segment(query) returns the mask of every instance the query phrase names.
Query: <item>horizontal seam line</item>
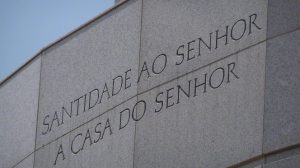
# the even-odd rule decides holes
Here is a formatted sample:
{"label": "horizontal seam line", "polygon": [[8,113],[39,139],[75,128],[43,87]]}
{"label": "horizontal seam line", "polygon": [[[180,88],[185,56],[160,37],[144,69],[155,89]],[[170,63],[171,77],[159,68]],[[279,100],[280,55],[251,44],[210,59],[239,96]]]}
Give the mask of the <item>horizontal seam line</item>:
{"label": "horizontal seam line", "polygon": [[[282,148],[278,149],[277,149],[273,151],[267,152],[269,153],[264,153],[251,158],[238,163],[228,167],[229,168],[234,168],[247,165],[253,162],[257,161],[266,157],[270,157],[270,156],[282,153],[288,151],[295,149],[300,148],[300,143],[292,145]],[[287,158],[285,157],[278,157],[280,158],[274,161],[274,162],[282,159],[283,158]]]}

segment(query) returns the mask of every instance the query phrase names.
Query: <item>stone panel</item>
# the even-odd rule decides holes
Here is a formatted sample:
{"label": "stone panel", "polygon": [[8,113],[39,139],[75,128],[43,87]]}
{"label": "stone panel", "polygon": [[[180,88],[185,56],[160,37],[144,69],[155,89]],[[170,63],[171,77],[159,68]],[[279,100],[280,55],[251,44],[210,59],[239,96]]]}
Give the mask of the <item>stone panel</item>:
{"label": "stone panel", "polygon": [[267,0],[227,0],[223,1],[215,0],[188,0],[190,1],[174,0],[170,1],[164,0],[145,0],[143,3],[142,37],[141,46],[140,71],[139,79],[140,85],[139,91],[144,91],[152,88],[157,85],[203,66],[265,40],[266,36],[267,14]]}
{"label": "stone panel", "polygon": [[300,18],[299,20],[300,12],[300,1],[298,0],[283,0],[285,1],[279,0],[268,0],[268,30],[267,35],[268,37],[272,37],[293,30],[297,28],[300,28]]}
{"label": "stone panel", "polygon": [[0,167],[3,168],[9,168],[19,162],[27,156],[34,151],[36,126],[38,103],[39,90],[40,68],[41,63],[40,58],[36,58],[34,61],[25,67],[3,84],[0,89],[0,115],[1,113],[0,122],[0,145],[0,156],[1,160]]}
{"label": "stone panel", "polygon": [[140,34],[141,4],[140,0],[129,1],[106,14],[92,23],[48,49],[43,53],[42,62],[41,94],[40,101],[40,107],[38,116],[37,143],[38,148],[50,142],[87,122],[117,105],[129,98],[137,94],[137,86],[136,82],[137,78]]}
{"label": "stone panel", "polygon": [[299,40],[300,36],[300,30],[268,41],[267,44],[266,71],[266,89],[265,103],[264,146],[264,152],[268,152],[288,146],[300,143],[300,112],[299,108],[300,96],[300,56],[300,50],[299,48],[300,44]]}
{"label": "stone panel", "polygon": [[[135,167],[151,168],[180,167],[187,167],[191,168],[202,167],[208,168],[225,167],[241,162],[262,154],[263,119],[264,103],[264,79],[266,44],[262,43],[236,54],[204,67],[198,70],[163,84],[150,91],[141,94],[138,99],[147,101],[147,109],[142,120],[136,123],[136,133],[134,161]],[[207,84],[203,84],[205,80]]]}

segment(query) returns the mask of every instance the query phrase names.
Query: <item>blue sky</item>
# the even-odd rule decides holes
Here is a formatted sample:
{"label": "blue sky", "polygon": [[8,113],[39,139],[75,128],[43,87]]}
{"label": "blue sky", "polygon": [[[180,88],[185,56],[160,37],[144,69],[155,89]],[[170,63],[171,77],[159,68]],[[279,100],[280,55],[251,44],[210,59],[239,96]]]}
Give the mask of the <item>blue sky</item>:
{"label": "blue sky", "polygon": [[103,11],[114,5],[114,0],[0,0],[0,47],[0,82],[23,64],[41,49],[84,23],[103,12]]}

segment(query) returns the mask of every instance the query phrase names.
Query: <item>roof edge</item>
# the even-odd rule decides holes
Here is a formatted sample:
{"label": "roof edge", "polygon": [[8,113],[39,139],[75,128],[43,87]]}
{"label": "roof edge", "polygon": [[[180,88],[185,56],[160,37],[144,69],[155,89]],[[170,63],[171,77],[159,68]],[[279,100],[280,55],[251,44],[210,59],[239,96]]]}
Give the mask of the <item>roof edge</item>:
{"label": "roof edge", "polygon": [[17,75],[18,72],[22,71],[25,67],[31,63],[37,58],[45,51],[62,41],[67,38],[84,28],[91,24],[97,20],[103,17],[112,11],[116,9],[120,6],[129,1],[130,0],[122,0],[117,3],[116,3],[111,7],[105,10],[100,14],[94,17],[86,22],[82,24],[78,27],[72,30],[68,33],[59,38],[53,42],[47,45],[41,49],[24,63],[15,70],[9,75],[2,80],[0,82],[0,88],[8,81],[16,75]]}

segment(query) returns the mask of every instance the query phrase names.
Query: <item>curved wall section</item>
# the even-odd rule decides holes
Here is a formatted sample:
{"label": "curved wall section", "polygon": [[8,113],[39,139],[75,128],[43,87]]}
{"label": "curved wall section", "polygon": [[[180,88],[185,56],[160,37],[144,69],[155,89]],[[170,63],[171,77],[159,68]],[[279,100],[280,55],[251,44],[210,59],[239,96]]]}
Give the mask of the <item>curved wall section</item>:
{"label": "curved wall section", "polygon": [[33,167],[33,156],[35,144],[36,132],[36,126],[38,103],[39,92],[40,72],[41,60],[40,56],[38,56],[25,66],[10,79],[1,84],[0,93],[0,111],[1,115],[0,120],[0,126],[1,132],[0,145],[1,143],[0,150],[1,150],[0,157],[1,162],[0,167],[3,168],[7,168],[15,166],[23,162],[29,167]]}
{"label": "curved wall section", "polygon": [[[1,144],[9,144],[11,147],[1,146],[1,151],[7,151],[8,155],[1,154],[2,168],[21,167],[48,168],[91,168],[95,167],[116,168],[183,168],[217,168],[224,167],[237,168],[297,168],[300,164],[300,112],[297,107],[300,101],[300,52],[299,48],[300,28],[299,15],[300,3],[296,0],[283,1],[275,0],[186,0],[128,0],[119,2],[113,8],[41,51],[40,55],[8,80],[1,84],[0,94],[1,113],[5,114],[1,122]],[[24,80],[26,73],[30,80]],[[25,120],[32,124],[24,125]],[[17,148],[21,150],[15,155]],[[22,131],[16,127],[22,127]]]}

